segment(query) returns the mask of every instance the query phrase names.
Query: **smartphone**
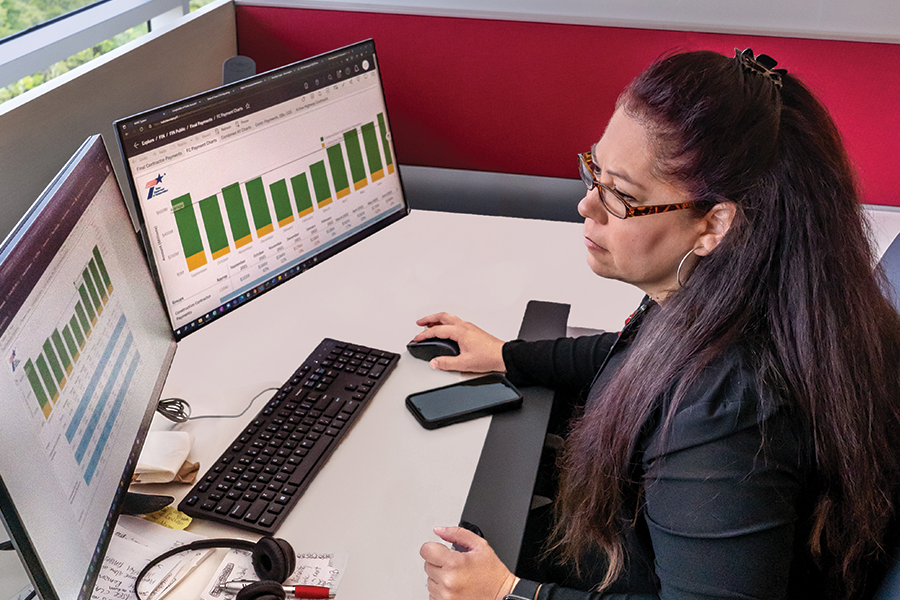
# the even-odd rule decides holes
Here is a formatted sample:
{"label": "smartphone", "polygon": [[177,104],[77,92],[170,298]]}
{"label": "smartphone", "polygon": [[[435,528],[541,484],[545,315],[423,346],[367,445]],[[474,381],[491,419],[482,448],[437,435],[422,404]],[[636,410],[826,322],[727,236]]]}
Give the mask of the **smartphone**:
{"label": "smartphone", "polygon": [[432,429],[519,407],[522,403],[522,395],[502,374],[491,374],[457,383],[412,394],[406,398],[406,406],[424,428]]}

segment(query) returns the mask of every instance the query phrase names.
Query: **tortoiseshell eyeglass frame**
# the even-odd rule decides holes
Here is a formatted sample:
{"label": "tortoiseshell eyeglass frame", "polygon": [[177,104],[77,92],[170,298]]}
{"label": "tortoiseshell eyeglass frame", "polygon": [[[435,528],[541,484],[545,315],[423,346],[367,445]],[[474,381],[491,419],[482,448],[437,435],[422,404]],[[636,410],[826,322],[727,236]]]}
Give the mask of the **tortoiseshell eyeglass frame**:
{"label": "tortoiseshell eyeglass frame", "polygon": [[[613,216],[619,219],[656,214],[697,207],[704,203],[697,201],[660,205],[632,206],[624,199],[618,191],[600,182],[597,178],[594,167],[592,152],[579,153],[579,170],[582,179],[589,191],[596,187],[600,190],[599,197],[605,209]],[[611,207],[607,201],[605,192],[614,197],[618,202]],[[614,209],[621,207],[618,213]]]}

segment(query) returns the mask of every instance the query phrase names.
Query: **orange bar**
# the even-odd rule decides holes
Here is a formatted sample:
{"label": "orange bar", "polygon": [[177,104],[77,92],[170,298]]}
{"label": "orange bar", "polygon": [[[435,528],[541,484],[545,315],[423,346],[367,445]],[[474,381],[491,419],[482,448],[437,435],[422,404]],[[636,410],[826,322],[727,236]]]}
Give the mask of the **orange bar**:
{"label": "orange bar", "polygon": [[203,266],[207,264],[205,253],[201,252],[186,258],[186,260],[189,271],[192,271]]}

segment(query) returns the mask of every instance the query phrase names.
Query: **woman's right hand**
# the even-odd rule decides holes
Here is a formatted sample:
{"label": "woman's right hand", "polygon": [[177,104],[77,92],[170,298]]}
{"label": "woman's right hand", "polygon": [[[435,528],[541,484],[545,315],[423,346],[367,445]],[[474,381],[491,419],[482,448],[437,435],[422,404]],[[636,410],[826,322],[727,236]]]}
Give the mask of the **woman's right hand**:
{"label": "woman's right hand", "polygon": [[443,356],[432,359],[429,364],[435,369],[481,373],[494,371],[506,372],[502,354],[503,341],[491,335],[474,325],[448,313],[439,313],[418,319],[416,323],[427,328],[415,337],[415,342],[434,337],[447,338],[457,341],[460,348],[460,356]]}

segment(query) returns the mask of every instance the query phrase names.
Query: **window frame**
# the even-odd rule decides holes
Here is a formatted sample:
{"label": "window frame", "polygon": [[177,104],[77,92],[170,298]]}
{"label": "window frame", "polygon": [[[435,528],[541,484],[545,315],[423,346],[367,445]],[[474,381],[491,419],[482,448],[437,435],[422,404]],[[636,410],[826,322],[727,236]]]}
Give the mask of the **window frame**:
{"label": "window frame", "polygon": [[140,24],[148,22],[151,30],[165,26],[189,13],[189,0],[106,0],[76,10],[0,40],[0,88],[7,86]]}

